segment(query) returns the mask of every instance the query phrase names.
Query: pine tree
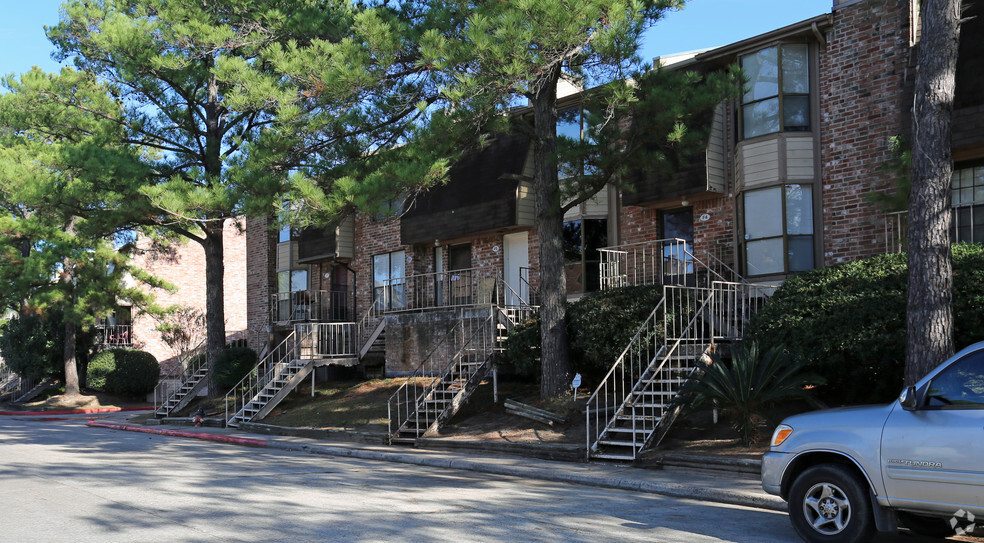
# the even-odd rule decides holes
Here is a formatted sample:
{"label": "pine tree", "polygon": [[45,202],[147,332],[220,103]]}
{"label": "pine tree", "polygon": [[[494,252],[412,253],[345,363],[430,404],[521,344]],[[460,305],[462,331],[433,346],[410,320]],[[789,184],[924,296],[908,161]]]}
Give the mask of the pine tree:
{"label": "pine tree", "polygon": [[[36,69],[18,80],[10,76],[5,83],[10,92],[0,96],[0,210],[0,232],[5,240],[4,260],[0,262],[0,274],[10,285],[0,294],[0,307],[18,307],[22,313],[59,314],[64,322],[63,354],[66,395],[80,394],[76,357],[76,338],[81,328],[90,328],[98,317],[113,309],[119,300],[128,300],[139,307],[150,303],[148,294],[123,279],[130,276],[156,287],[166,286],[141,270],[131,268],[127,248],[114,246],[115,237],[131,228],[132,210],[121,205],[134,197],[137,186],[132,183],[148,173],[133,149],[121,145],[120,127],[104,119],[117,113],[120,106],[92,76],[66,68],[60,75],[48,75]],[[71,99],[78,107],[68,109],[63,104]]]}
{"label": "pine tree", "polygon": [[[252,209],[267,209],[284,188],[287,171],[268,166],[282,149],[261,131],[272,123],[271,111],[265,104],[253,105],[227,99],[240,82],[222,74],[262,73],[270,67],[259,54],[273,43],[310,40],[311,36],[345,31],[348,14],[347,6],[300,0],[201,1],[191,0],[71,0],[63,5],[61,22],[47,31],[60,59],[73,59],[76,67],[105,83],[123,106],[117,111],[100,115],[124,132],[123,143],[142,149],[141,158],[149,173],[143,180],[138,199],[124,205],[140,207],[160,229],[202,245],[205,254],[207,344],[208,360],[215,360],[225,345],[223,234],[225,224]],[[68,100],[64,106],[86,112],[85,106]]]}
{"label": "pine tree", "polygon": [[[651,81],[641,90],[629,79],[640,64],[637,54],[642,32],[668,10],[683,7],[683,1],[665,0],[644,2],[609,0],[569,2],[526,0],[519,2],[494,2],[456,7],[469,15],[459,34],[434,30],[424,38],[424,57],[437,59],[434,64],[454,75],[447,96],[456,101],[478,100],[477,111],[485,107],[509,108],[518,98],[527,99],[533,115],[526,129],[533,143],[536,223],[540,244],[542,396],[550,396],[567,390],[571,373],[565,324],[566,292],[562,238],[564,212],[588,199],[609,182],[624,182],[623,175],[639,167],[640,161],[659,162],[658,157],[684,160],[697,140],[704,138],[696,150],[703,150],[707,137],[698,130],[688,133],[685,122],[692,119],[683,95],[672,99],[683,108],[660,118],[666,120],[680,114],[667,128],[647,132],[645,119],[626,126],[626,114],[642,99],[641,111],[666,105],[652,101],[660,97],[660,80],[701,77],[695,74],[671,74],[655,71],[644,77]],[[586,141],[572,142],[557,136],[557,87],[562,78],[593,89],[585,95],[591,123]],[[720,91],[710,102],[714,105],[735,91],[738,75],[733,71],[706,83]],[[559,166],[575,164],[560,183]],[[659,148],[676,147],[676,151],[660,155]],[[707,109],[701,101],[690,112]]]}

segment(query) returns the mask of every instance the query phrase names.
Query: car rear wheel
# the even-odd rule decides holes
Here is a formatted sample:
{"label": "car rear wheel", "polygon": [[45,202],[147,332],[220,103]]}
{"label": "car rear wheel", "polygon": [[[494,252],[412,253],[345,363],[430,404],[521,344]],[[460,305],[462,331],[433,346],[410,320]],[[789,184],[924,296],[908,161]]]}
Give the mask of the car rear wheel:
{"label": "car rear wheel", "polygon": [[826,464],[812,467],[806,470],[795,479],[791,487],[788,501],[790,520],[797,533],[806,541],[813,543],[858,543],[869,540],[875,531],[874,522],[866,484],[847,467],[835,464]]}

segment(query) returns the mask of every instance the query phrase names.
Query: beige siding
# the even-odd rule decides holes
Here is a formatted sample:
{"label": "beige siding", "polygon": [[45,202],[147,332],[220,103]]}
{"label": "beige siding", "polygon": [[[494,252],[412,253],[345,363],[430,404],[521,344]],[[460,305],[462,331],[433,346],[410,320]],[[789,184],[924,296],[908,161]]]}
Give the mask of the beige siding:
{"label": "beige siding", "polygon": [[598,218],[603,217],[607,218],[609,209],[608,208],[608,188],[607,186],[582,204],[583,214],[586,217],[593,217]]}
{"label": "beige siding", "polygon": [[765,141],[742,145],[739,149],[738,155],[741,162],[741,170],[744,175],[744,187],[750,187],[777,182],[780,178],[778,140],[772,139]]}
{"label": "beige siding", "polygon": [[518,184],[517,193],[517,220],[516,224],[520,226],[533,226],[535,223],[535,202],[531,183],[523,181]]}
{"label": "beige siding", "polygon": [[337,257],[350,259],[354,258],[354,216],[348,216],[342,220],[336,228],[336,247]]}
{"label": "beige siding", "polygon": [[812,136],[800,136],[796,137],[788,137],[786,141],[787,163],[787,179],[800,179],[811,180],[815,178],[814,163],[814,140]]}
{"label": "beige siding", "polygon": [[526,160],[523,168],[522,175],[532,179],[534,175],[534,158],[533,145],[530,145],[529,150],[527,154]]}
{"label": "beige siding", "polygon": [[287,242],[278,243],[277,248],[277,269],[280,270],[293,269],[298,267],[297,258],[298,253],[296,240],[295,241]]}
{"label": "beige siding", "polygon": [[708,190],[720,193],[726,193],[726,187],[725,114],[725,108],[723,103],[718,105],[715,111],[711,132],[707,148],[706,157],[707,179]]}

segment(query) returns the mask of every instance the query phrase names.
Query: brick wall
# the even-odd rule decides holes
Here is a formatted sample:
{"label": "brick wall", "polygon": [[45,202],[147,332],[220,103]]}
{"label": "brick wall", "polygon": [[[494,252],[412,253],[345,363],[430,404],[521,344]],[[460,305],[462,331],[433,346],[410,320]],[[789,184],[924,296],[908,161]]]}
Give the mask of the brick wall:
{"label": "brick wall", "polygon": [[885,221],[883,212],[867,199],[870,193],[892,191],[896,189],[891,174],[878,168],[890,158],[889,138],[903,133],[902,113],[910,105],[902,103],[903,86],[908,60],[908,0],[867,0],[834,10],[834,26],[828,36],[828,43],[820,58],[822,196],[824,253],[823,266],[849,261],[885,252]]}
{"label": "brick wall", "polygon": [[[203,248],[197,242],[185,241],[166,253],[145,251],[134,257],[134,264],[154,275],[174,285],[177,289],[174,294],[161,290],[153,290],[158,305],[167,306],[176,304],[192,307],[205,313],[205,256]],[[247,329],[247,294],[243,286],[246,282],[246,235],[242,230],[243,222],[227,221],[223,236],[224,250],[225,324],[228,339],[244,337]],[[149,352],[157,358],[164,372],[176,363],[177,354],[161,340],[160,333],[156,331],[159,321],[146,315],[134,315],[133,338],[135,347]]]}
{"label": "brick wall", "polygon": [[420,258],[405,246],[400,243],[400,225],[399,218],[391,218],[378,221],[369,216],[361,215],[355,219],[355,254],[351,266],[356,275],[356,315],[360,318],[370,306],[372,299],[373,277],[372,256],[402,250],[407,250],[407,255],[413,257],[413,262],[407,263],[406,269],[410,272],[414,266],[425,263],[428,259]]}
{"label": "brick wall", "polygon": [[[713,257],[737,271],[734,242],[735,236],[735,218],[734,199],[729,197],[721,197],[715,199],[698,201],[693,204],[694,222],[694,256],[713,267],[713,260],[707,257]],[[701,220],[706,215],[708,220]]]}
{"label": "brick wall", "polygon": [[250,347],[260,353],[271,339],[270,318],[270,296],[276,291],[276,249],[278,233],[270,229],[270,221],[267,217],[247,218],[246,237],[246,271],[245,288],[248,293],[247,312],[248,329],[247,340]]}

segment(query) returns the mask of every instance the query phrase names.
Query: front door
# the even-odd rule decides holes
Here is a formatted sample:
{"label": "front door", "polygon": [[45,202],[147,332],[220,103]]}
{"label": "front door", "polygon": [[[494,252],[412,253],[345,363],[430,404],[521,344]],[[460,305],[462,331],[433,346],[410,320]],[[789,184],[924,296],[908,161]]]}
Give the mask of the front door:
{"label": "front door", "polygon": [[881,463],[887,496],[894,507],[904,508],[927,504],[939,512],[952,515],[961,509],[970,510],[976,515],[984,515],[984,464],[981,460],[981,453],[984,449],[984,351],[975,351],[955,361],[932,380],[923,405],[914,411],[906,411],[897,404],[886,422],[883,433]]}
{"label": "front door", "polygon": [[528,235],[527,231],[518,233],[503,235],[504,257],[504,271],[505,281],[507,286],[505,296],[506,305],[513,306],[529,303],[529,284],[523,276],[524,271],[529,269],[529,256]]}
{"label": "front door", "polygon": [[473,279],[471,265],[471,248],[470,244],[450,246],[448,252],[449,286],[451,305],[471,305],[473,287],[472,286]]}
{"label": "front door", "polygon": [[662,223],[663,239],[676,241],[667,241],[663,248],[663,272],[664,284],[679,285],[694,285],[693,241],[694,237],[693,216],[692,208],[662,213]]}

